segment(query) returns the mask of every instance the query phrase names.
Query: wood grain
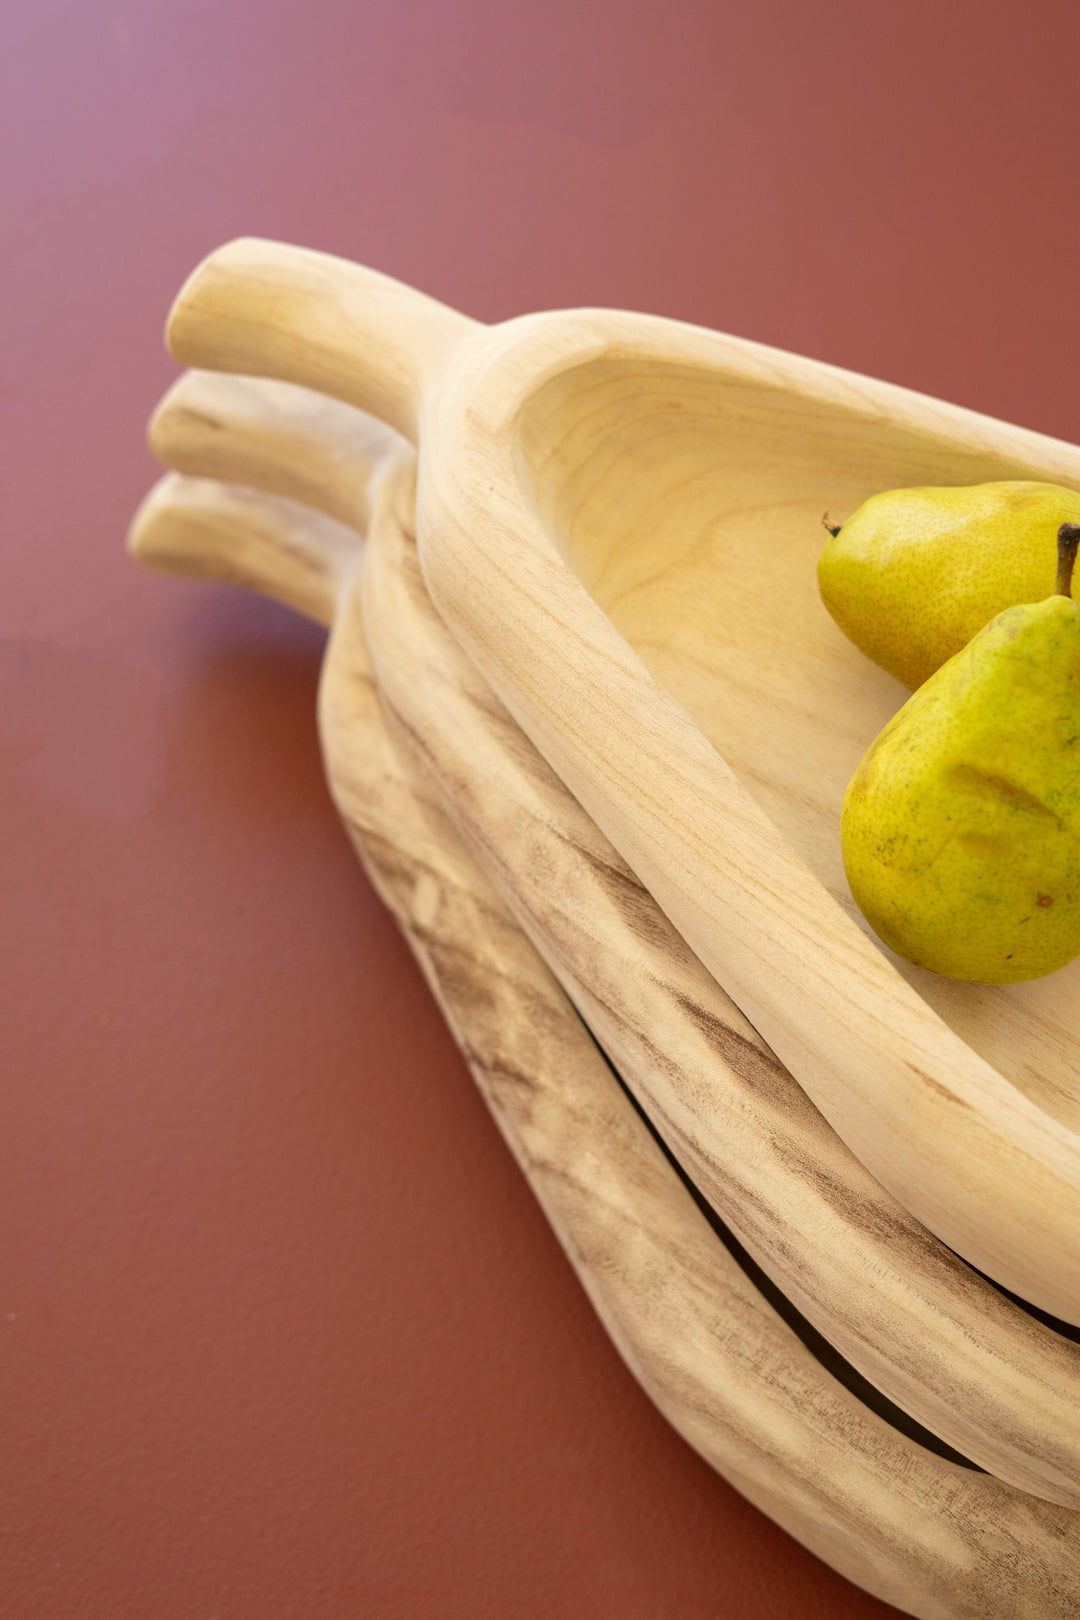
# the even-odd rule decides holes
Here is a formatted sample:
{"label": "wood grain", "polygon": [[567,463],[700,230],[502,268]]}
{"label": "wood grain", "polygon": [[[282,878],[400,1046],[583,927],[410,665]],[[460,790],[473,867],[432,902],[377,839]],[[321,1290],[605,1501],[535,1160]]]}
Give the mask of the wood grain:
{"label": "wood grain", "polygon": [[426,582],[441,613],[515,718],[712,973],[876,1179],[946,1243],[1004,1285],[1061,1318],[1080,1323],[1080,1140],[1074,1128],[1080,1001],[1062,986],[966,996],[911,983],[841,903],[834,857],[836,788],[897,697],[825,621],[808,582],[823,507],[840,516],[876,488],[1032,476],[1080,487],[1077,449],[892,387],[706,330],[615,311],[558,312],[481,329],[419,296],[411,324],[407,291],[360,267],[277,244],[246,241],[218,250],[181,291],[170,328],[173,353],[185,364],[274,375],[373,408],[421,443],[417,530]]}
{"label": "wood grain", "polygon": [[[830,1378],[761,1298],[715,1237],[632,1107],[558,985],[459,842],[432,792],[385,728],[365,647],[358,591],[343,587],[320,688],[319,719],[331,787],[351,838],[418,958],[489,1105],[612,1339],[647,1392],[688,1441],[745,1494],[837,1569],[879,1596],[925,1620],[1060,1619],[1075,1613],[1080,1571],[1076,1514],[932,1456],[874,1417]],[[175,477],[142,510],[132,545],[143,561],[198,574],[215,550],[222,555],[210,576],[226,578],[234,545],[243,561],[233,571],[255,584],[263,561],[271,595],[288,600],[284,579],[296,570],[296,601],[307,596],[308,559],[296,557],[294,512],[276,498],[217,484],[217,506],[204,486],[195,502]],[[201,512],[202,541],[178,552],[168,516],[175,499],[190,530],[194,510]],[[280,514],[281,551],[275,542],[275,512]],[[325,571],[339,567],[336,544]]]}
{"label": "wood grain", "polygon": [[165,395],[151,418],[148,434],[150,448],[160,461],[174,470],[281,494],[363,530],[367,525],[369,492],[389,458],[404,442],[394,430],[364,411],[343,410],[337,401],[315,392],[271,379],[187,371]]}
{"label": "wood grain", "polygon": [[[414,458],[400,449],[392,452],[377,487],[364,581],[368,636],[384,694],[483,867],[564,986],[680,1162],[747,1249],[796,1306],[879,1390],[952,1446],[1000,1477],[1061,1503],[1080,1507],[1080,1350],[998,1294],[884,1192],[843,1144],[704,968],[622,860],[518,728],[435,613],[422,582],[412,537]],[[203,464],[195,437],[186,444],[188,466],[220,466],[233,422],[246,477],[287,482],[286,470],[328,510],[342,507],[332,460],[311,461],[312,418],[324,419],[329,402],[295,388],[288,399],[297,430],[285,456],[279,420],[259,439],[260,384],[235,392],[233,379],[220,379]],[[189,496],[164,486],[176,523],[221,493],[188,481]],[[191,393],[214,398],[214,379],[195,375]],[[183,380],[172,394],[172,406],[190,422]],[[291,526],[302,524],[302,508],[281,507]]]}

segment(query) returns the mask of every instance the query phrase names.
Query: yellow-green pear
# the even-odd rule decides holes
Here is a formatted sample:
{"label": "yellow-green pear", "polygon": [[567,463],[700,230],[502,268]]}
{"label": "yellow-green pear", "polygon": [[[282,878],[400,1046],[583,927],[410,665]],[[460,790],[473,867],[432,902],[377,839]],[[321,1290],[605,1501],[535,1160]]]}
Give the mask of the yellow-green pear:
{"label": "yellow-green pear", "polygon": [[840,627],[862,651],[913,691],[955,654],[996,614],[1015,604],[1041,601],[1054,589],[1057,531],[1062,522],[1080,522],[1080,494],[1050,483],[1012,481],[969,486],[900,489],[872,496],[838,527],[834,528],[818,562],[818,579],[822,600]]}
{"label": "yellow-green pear", "polygon": [[840,818],[843,859],[853,896],[877,935],[896,953],[917,965],[957,979],[998,984],[1038,978],[1080,955],[1080,608],[1068,595],[1080,525],[1060,526],[1058,592],[1038,604],[1013,606],[995,618],[917,690],[872,743],[849,784]]}

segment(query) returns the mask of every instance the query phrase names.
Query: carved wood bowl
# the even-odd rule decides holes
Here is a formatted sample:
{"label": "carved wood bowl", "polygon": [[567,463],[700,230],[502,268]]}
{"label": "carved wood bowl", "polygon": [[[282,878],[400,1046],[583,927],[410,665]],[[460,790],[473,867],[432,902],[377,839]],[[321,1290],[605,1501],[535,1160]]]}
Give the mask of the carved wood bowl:
{"label": "carved wood bowl", "polygon": [[[132,548],[142,561],[177,572],[250,584],[332,627],[319,695],[319,725],[330,788],[359,854],[400,923],[469,1061],[478,1084],[614,1342],[651,1397],[684,1437],[748,1496],[833,1565],[873,1592],[928,1620],[1073,1614],[1078,1579],[1076,1512],[1038,1497],[1074,1498],[1045,1418],[1067,1425],[1069,1365],[1052,1366],[1037,1334],[1023,1340],[1022,1317],[975,1277],[965,1290],[964,1270],[870,1181],[708,976],[457,648],[423,592],[409,528],[414,458],[395,437],[355,412],[280,384],[187,375],[156,415],[152,441],[173,472],[149,495],[132,528]],[[564,994],[446,819],[447,801],[548,953],[574,972],[591,960],[600,980],[587,1006],[714,1193],[725,1176],[772,1244],[767,1259],[790,1283],[806,1264],[812,1289],[830,1275],[814,1266],[813,1236],[833,1242],[832,1284],[863,1291],[864,1315],[889,1318],[903,1340],[904,1314],[951,1317],[955,1347],[975,1344],[951,1391],[961,1432],[984,1436],[988,1465],[1033,1485],[1035,1496],[933,1453],[839,1384],[783,1321],[721,1242],[608,1068]],[[707,1025],[732,1157],[719,1168],[695,1159],[690,1093],[701,1086],[692,1049],[667,1078],[634,1047],[629,1006],[644,995],[638,1030],[654,1015],[678,1047],[681,1028],[664,999],[689,1003],[688,1030]],[[575,929],[554,898],[563,879],[597,874],[587,897],[598,918]],[[819,1198],[819,1229],[799,1251],[815,1182],[842,1185],[838,1225]],[[874,1275],[918,1259],[920,1245],[928,1254],[908,1291],[874,1290]],[[604,1015],[604,989],[624,973],[631,981],[623,1005]],[[971,1408],[981,1360],[990,1384],[983,1414]],[[900,1241],[891,1256],[873,1232],[893,1226]],[[936,1273],[946,1290],[938,1308],[923,1294]],[[371,532],[366,550],[342,517]],[[580,941],[602,938],[606,963]],[[1045,1408],[1010,1416],[1009,1393],[1018,1404]]]}
{"label": "carved wood bowl", "polygon": [[173,308],[169,344],[183,363],[290,379],[373,411],[419,444],[418,542],[426,581],[439,611],[510,711],[724,989],[878,1181],[953,1249],[1009,1289],[1068,1322],[1080,1322],[1080,1146],[1077,1093],[1080,967],[1011,989],[962,988],[901,967],[860,926],[846,897],[837,852],[837,805],[853,764],[904,694],[843,640],[818,603],[813,576],[824,508],[841,518],[868,493],[900,485],[1031,477],[1080,486],[1080,450],[865,378],[680,323],[610,311],[556,312],[485,328],[378,274],[327,256],[252,240],[223,247],[195,272]]}

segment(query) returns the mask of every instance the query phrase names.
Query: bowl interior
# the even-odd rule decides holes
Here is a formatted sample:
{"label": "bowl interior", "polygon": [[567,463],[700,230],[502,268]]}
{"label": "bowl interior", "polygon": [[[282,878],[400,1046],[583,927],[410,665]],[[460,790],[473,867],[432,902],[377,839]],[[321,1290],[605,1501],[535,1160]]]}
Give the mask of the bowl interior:
{"label": "bowl interior", "polygon": [[[919,484],[959,485],[1005,478],[1062,476],[953,434],[898,422],[870,398],[839,400],[741,369],[614,355],[568,367],[532,393],[518,418],[519,471],[526,488],[564,560],[653,674],[684,707],[815,874],[872,939],[850,895],[841,864],[838,816],[847,784],[865,749],[909,694],[848,642],[822,606],[815,578],[826,510],[839,523],[874,492]],[[967,1043],[1042,1107],[1075,1130],[1080,1123],[1080,960],[1041,980],[1010,987],[967,986],[911,967],[874,942]]]}

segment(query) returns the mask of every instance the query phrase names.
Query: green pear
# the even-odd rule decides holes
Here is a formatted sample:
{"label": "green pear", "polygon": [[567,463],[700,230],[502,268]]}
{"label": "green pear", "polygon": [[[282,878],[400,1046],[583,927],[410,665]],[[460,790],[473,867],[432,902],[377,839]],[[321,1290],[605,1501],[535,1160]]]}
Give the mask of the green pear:
{"label": "green pear", "polygon": [[849,784],[840,818],[843,861],[854,899],[883,943],[911,963],[960,980],[999,984],[1041,977],[1080,955],[1080,608],[1068,595],[1080,526],[1067,523],[1060,527],[1057,593],[1034,605],[1014,605],[996,617],[918,689],[872,743]]}
{"label": "green pear", "polygon": [[1014,481],[963,487],[930,487],[897,490],[873,496],[839,527],[833,529],[818,563],[818,580],[822,599],[838,625],[862,651],[913,691],[959,650],[996,614],[1015,604],[1041,601],[1054,587],[1057,530],[1062,522],[1080,522],[1080,494],[1052,484]]}

